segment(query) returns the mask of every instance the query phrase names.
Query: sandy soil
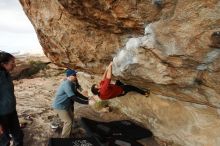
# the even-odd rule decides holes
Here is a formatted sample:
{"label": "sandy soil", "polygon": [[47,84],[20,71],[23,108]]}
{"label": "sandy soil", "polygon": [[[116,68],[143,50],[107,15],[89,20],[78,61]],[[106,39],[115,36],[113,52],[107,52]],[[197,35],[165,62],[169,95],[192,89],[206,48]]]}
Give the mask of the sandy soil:
{"label": "sandy soil", "polygon": [[[52,101],[56,90],[64,76],[63,74],[52,76],[43,77],[41,72],[41,75],[37,75],[35,78],[29,79],[23,79],[14,81],[15,89],[15,94],[17,98],[17,109],[20,121],[22,123],[26,122],[27,124],[23,129],[25,135],[24,140],[24,146],[47,146],[49,137],[59,137],[61,132],[61,128],[55,131],[50,128],[50,125],[54,118],[57,118],[51,107]],[[104,121],[116,120],[125,119],[129,118],[117,111],[106,112],[102,112],[94,109],[89,106],[85,105],[75,104],[75,118],[76,120],[83,116],[93,119]],[[146,146],[156,146],[158,145],[155,140],[151,138],[151,139],[143,140],[140,142]],[[74,131],[75,137],[78,134],[82,134],[82,128]],[[54,72],[54,69],[50,71],[50,72]]]}

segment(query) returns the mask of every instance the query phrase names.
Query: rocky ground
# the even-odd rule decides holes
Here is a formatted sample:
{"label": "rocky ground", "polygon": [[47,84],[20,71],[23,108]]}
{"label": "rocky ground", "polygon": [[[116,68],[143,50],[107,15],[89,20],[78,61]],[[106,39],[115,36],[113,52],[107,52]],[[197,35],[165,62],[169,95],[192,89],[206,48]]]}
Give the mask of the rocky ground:
{"label": "rocky ground", "polygon": [[[21,74],[28,71],[27,69],[32,67],[27,63],[33,60],[40,60],[47,64],[47,67],[42,70],[38,73],[34,75],[31,75],[26,78],[23,75],[21,79],[14,80],[15,90],[15,94],[17,98],[17,109],[20,121],[24,127],[23,129],[25,136],[24,138],[25,146],[46,146],[50,137],[59,137],[62,129],[57,129],[56,131],[51,129],[50,125],[53,120],[57,118],[51,107],[51,104],[56,90],[59,84],[64,77],[64,70],[53,65],[48,63],[49,61],[44,57],[30,57],[26,58],[23,56],[19,58],[18,64],[17,71],[19,70]],[[75,117],[76,123],[82,116],[90,118],[103,121],[107,121],[124,119],[128,119],[125,115],[121,114],[118,110],[113,110],[115,109],[108,110],[108,108],[101,107],[97,108],[97,106],[91,106],[76,104],[75,107]],[[140,141],[146,146],[156,146],[159,144],[152,138]],[[84,129],[78,128],[73,131],[73,136],[77,136],[84,134]],[[25,69],[26,70],[22,71],[18,69],[25,65]],[[161,141],[160,145],[164,145]]]}

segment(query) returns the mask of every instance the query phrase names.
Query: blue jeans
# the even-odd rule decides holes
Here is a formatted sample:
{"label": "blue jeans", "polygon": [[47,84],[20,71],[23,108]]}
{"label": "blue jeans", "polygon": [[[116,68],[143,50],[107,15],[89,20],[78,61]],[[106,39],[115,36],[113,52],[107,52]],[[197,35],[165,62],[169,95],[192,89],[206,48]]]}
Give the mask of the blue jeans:
{"label": "blue jeans", "polygon": [[14,142],[14,146],[23,146],[23,133],[20,127],[19,121],[18,119],[17,112],[15,111],[11,113],[6,115],[0,115],[0,122],[4,130],[4,134],[0,136],[0,146],[8,146],[7,144],[10,142],[10,138],[9,134],[13,135],[12,136],[13,142]]}

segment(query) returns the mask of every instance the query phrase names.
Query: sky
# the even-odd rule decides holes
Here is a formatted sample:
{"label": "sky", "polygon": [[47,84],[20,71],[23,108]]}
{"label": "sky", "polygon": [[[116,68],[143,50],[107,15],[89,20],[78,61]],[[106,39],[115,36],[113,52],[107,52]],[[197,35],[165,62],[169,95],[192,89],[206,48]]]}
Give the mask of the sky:
{"label": "sky", "polygon": [[28,53],[42,53],[42,48],[39,43],[38,39],[32,24],[31,23],[28,18],[25,14],[19,0],[0,0],[0,50],[2,50],[11,53],[21,53],[19,54]]}

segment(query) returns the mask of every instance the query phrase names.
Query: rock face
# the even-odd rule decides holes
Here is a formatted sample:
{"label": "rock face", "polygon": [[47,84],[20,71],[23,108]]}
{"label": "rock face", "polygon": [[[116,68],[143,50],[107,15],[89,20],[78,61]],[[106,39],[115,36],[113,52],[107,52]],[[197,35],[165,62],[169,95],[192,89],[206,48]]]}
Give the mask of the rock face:
{"label": "rock face", "polygon": [[[164,10],[160,10],[157,6],[152,5],[150,1],[146,2],[139,2],[135,0],[128,0],[117,1],[107,0],[109,1],[102,0],[98,1],[92,0],[77,1],[71,0],[60,0],[48,1],[46,2],[42,0],[38,1],[24,0],[20,0],[20,1],[24,8],[24,10],[34,26],[39,39],[46,55],[54,62],[59,65],[88,69],[93,72],[98,72],[102,71],[103,66],[110,62],[112,59],[112,55],[116,53],[116,50],[122,47],[128,37],[136,36],[142,33],[145,25],[158,20],[162,17],[168,17],[172,12],[175,6],[174,2],[168,1]],[[93,68],[100,68],[98,69],[92,69]]]}
{"label": "rock face", "polygon": [[219,136],[220,131],[219,127],[220,123],[220,79],[220,48],[220,0],[197,0],[193,1],[189,0],[180,1],[174,0],[148,0],[144,1],[130,0],[61,0],[52,0],[48,1],[40,0],[36,1],[30,0],[20,0],[25,12],[33,24],[44,51],[51,61],[61,66],[76,68],[92,73],[102,73],[108,63],[113,59],[113,72],[116,77],[121,79],[128,83],[146,88],[150,87],[152,94],[147,100],[139,95],[130,94],[124,97],[112,100],[112,105],[117,106],[129,116],[141,122],[152,129],[155,135],[160,138],[184,146],[220,146],[220,141]]}

